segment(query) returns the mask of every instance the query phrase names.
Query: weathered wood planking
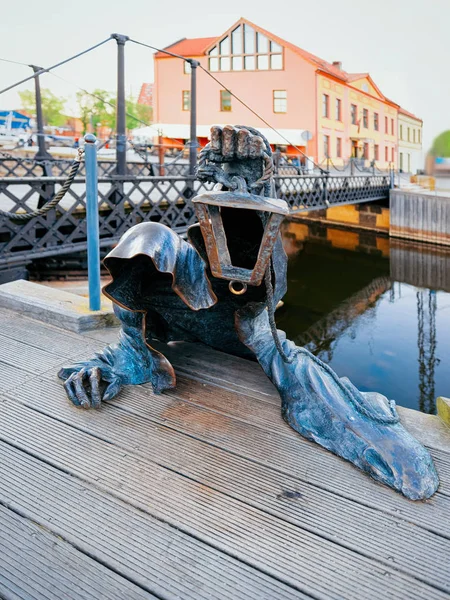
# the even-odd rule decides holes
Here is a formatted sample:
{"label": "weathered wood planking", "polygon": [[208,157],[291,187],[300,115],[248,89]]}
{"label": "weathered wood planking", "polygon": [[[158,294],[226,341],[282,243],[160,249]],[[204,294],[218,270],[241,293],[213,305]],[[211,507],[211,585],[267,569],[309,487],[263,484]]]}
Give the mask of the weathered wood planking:
{"label": "weathered wood planking", "polygon": [[0,505],[0,597],[5,600],[28,600],[32,598],[44,598],[48,600],[76,599],[93,600],[115,600],[122,598],[129,600],[151,600],[157,597],[136,586],[74,548],[42,527],[35,524]]}
{"label": "weathered wood planking", "polygon": [[[83,412],[70,406],[55,375],[62,356],[81,358],[117,337],[114,331],[54,336],[54,329],[9,313],[5,335],[0,333],[0,347],[15,341],[14,351],[26,350],[26,359],[9,378],[0,405],[0,501],[73,544],[78,551],[147,593],[163,598],[268,598],[373,599],[449,598],[449,509],[450,454],[443,448],[433,450],[443,482],[442,491],[427,503],[412,503],[363,475],[350,465],[301,438],[281,421],[278,395],[257,365],[190,344],[172,345],[166,353],[179,372],[177,389],[157,397],[147,385],[129,388],[98,412]],[[58,356],[60,361],[42,360],[42,352]],[[19,378],[26,367],[26,381]],[[40,600],[44,595],[28,596]]]}
{"label": "weathered wood planking", "polygon": [[0,443],[1,500],[29,519],[38,523],[64,539],[76,548],[142,588],[162,598],[204,599],[229,597],[247,599],[306,598],[263,574],[253,570],[237,560],[223,554],[130,506],[82,482],[7,444]]}
{"label": "weathered wood planking", "polygon": [[408,191],[393,189],[390,193],[390,236],[404,238],[450,246],[450,201],[449,197],[418,193],[414,191]]}
{"label": "weathered wood planking", "polygon": [[[213,479],[197,472],[189,477],[183,477],[152,462],[161,460],[160,456],[150,456],[151,460],[125,453],[121,448],[109,447],[104,442],[12,402],[0,405],[0,438],[10,444],[19,439],[21,447],[30,454],[41,457],[47,462],[97,486],[162,519],[168,520],[180,530],[196,531],[196,537],[213,535],[211,545],[220,544],[225,526],[228,540],[233,538],[233,525],[226,525],[229,515],[239,515],[239,528],[248,532],[253,546],[259,536],[251,534],[253,511],[249,512],[248,505],[312,533],[333,543],[384,563],[390,569],[394,564],[396,569],[435,585],[446,586],[447,577],[435,559],[438,554],[442,561],[450,560],[450,548],[446,540],[409,523],[359,506],[326,492],[261,469],[247,475],[252,463],[236,465],[245,474],[239,484],[234,484],[237,474],[229,469],[222,469],[228,476],[227,481],[223,475]],[[302,534],[301,545],[308,545],[308,566],[312,566],[314,547],[319,547],[321,560],[329,553],[330,545]],[[263,515],[257,517],[256,529],[264,528],[264,537],[271,539],[269,523],[274,524],[277,533],[287,535],[292,529]],[[387,547],[386,536],[390,530],[395,530],[395,535]],[[345,562],[345,555],[332,559],[335,566]],[[201,454],[195,458],[200,463],[208,460],[208,454]],[[298,557],[295,568],[304,570],[302,560]],[[241,501],[243,506],[232,502],[226,497],[232,497]],[[276,546],[268,545],[276,555]],[[240,548],[242,544],[238,539],[235,545]],[[424,547],[428,548],[428,554],[421,552]],[[367,540],[368,529],[372,534]],[[91,456],[99,456],[94,462]],[[405,547],[411,552],[405,555]],[[294,500],[289,498],[294,492]]]}

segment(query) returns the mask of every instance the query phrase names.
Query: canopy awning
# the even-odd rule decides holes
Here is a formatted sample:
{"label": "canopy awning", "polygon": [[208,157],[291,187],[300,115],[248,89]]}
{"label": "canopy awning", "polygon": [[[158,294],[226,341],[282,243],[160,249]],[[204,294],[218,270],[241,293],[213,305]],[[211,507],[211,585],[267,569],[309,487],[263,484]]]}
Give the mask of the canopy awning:
{"label": "canopy awning", "polygon": [[[149,127],[145,127],[134,129],[132,133],[133,137],[140,138],[154,139],[159,134],[166,138],[184,139],[188,140],[190,137],[190,128],[189,124],[176,124],[156,123]],[[270,144],[305,146],[306,142],[302,135],[305,130],[301,129],[280,129],[274,132],[271,128],[258,127],[257,129],[266,137]],[[197,136],[209,139],[211,125],[197,125]],[[217,125],[223,126],[226,124],[218,124]]]}

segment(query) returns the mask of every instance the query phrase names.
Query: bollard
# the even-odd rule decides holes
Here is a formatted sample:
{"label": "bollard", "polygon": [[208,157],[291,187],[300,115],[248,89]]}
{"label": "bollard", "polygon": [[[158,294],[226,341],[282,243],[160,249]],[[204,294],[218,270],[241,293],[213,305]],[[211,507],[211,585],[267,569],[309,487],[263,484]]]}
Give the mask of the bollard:
{"label": "bollard", "polygon": [[89,302],[89,308],[93,311],[98,311],[101,307],[100,266],[99,233],[98,200],[98,175],[97,160],[96,137],[92,134],[87,134],[84,139],[85,143],[86,194],[86,214],[87,236],[88,264]]}

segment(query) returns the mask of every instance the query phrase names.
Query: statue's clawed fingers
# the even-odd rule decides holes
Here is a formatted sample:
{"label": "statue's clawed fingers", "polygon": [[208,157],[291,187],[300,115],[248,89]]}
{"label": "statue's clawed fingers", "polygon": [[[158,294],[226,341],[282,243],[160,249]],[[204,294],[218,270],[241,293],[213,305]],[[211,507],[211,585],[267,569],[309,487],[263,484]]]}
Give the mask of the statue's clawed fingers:
{"label": "statue's clawed fingers", "polygon": [[101,404],[101,394],[100,387],[101,375],[99,367],[95,367],[88,369],[82,369],[72,373],[68,379],[64,383],[65,390],[70,400],[75,406],[86,409],[93,408],[99,408]]}

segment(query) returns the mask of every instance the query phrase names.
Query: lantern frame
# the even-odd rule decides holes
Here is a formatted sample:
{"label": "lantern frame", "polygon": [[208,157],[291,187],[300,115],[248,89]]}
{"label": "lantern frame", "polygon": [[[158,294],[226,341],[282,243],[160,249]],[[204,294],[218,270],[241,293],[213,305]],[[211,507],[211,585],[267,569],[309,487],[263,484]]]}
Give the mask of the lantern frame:
{"label": "lantern frame", "polygon": [[[238,281],[255,286],[260,285],[268,266],[282,221],[289,213],[289,207],[285,201],[248,193],[240,187],[240,191],[223,191],[215,190],[201,194],[193,199],[194,207],[204,240],[212,274],[215,277],[232,281]],[[269,214],[264,227],[264,232],[261,240],[257,258],[253,269],[248,269],[232,265],[230,254],[228,248],[227,238],[221,215],[221,207],[225,207],[256,211]]]}

